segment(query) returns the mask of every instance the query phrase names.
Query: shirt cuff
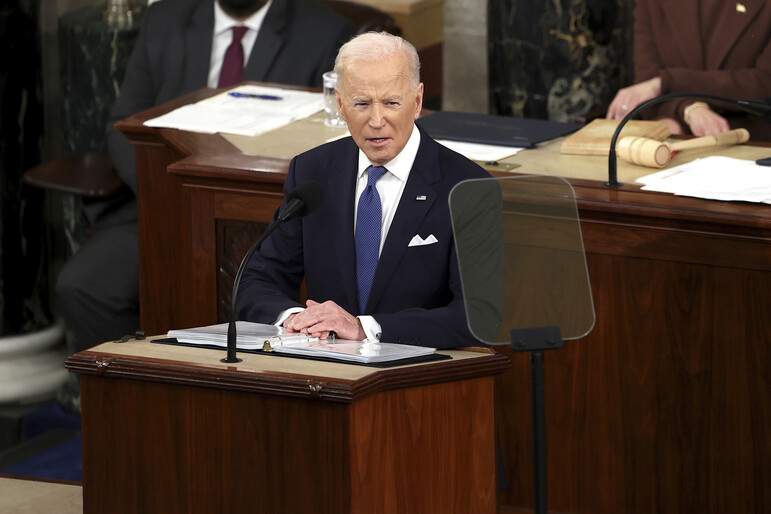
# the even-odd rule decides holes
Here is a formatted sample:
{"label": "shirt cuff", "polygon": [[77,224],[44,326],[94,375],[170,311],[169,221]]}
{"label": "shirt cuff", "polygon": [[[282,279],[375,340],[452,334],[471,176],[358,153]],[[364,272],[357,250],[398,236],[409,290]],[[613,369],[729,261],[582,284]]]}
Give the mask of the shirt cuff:
{"label": "shirt cuff", "polygon": [[274,326],[282,326],[283,322],[292,314],[306,310],[301,307],[292,307],[280,313],[276,321],[272,322]]}
{"label": "shirt cuff", "polygon": [[369,340],[380,341],[382,334],[382,330],[380,324],[371,316],[367,315],[357,316],[358,320],[359,319],[366,336],[366,339]]}

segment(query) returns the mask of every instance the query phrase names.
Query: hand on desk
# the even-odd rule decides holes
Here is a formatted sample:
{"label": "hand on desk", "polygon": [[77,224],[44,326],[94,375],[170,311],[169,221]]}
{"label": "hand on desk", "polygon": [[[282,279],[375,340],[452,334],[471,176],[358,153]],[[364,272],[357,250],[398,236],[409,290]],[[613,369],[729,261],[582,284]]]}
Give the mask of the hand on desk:
{"label": "hand on desk", "polygon": [[611,103],[607,112],[606,118],[611,119],[622,119],[632,110],[643,102],[659,96],[661,93],[661,77],[654,77],[654,78],[620,89]]}
{"label": "hand on desk", "polygon": [[292,314],[283,322],[283,326],[293,332],[302,332],[323,339],[327,338],[333,330],[339,338],[350,340],[364,340],[366,336],[359,319],[350,314],[334,302],[330,301],[319,303],[312,300],[308,300],[304,311]]}
{"label": "hand on desk", "polygon": [[669,129],[671,135],[679,135],[684,134],[683,128],[679,122],[673,118],[658,118],[657,121],[660,121],[666,124]]}
{"label": "hand on desk", "polygon": [[704,106],[691,109],[686,117],[686,122],[688,123],[692,133],[696,136],[714,135],[729,131],[730,127],[727,120],[722,116],[711,109],[705,104],[701,104]]}

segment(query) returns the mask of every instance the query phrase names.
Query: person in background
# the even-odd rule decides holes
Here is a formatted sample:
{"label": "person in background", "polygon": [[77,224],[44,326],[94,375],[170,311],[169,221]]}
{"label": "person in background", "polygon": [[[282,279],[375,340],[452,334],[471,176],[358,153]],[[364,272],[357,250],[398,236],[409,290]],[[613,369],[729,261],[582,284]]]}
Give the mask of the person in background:
{"label": "person in background", "polygon": [[[308,0],[162,0],[151,4],[144,15],[136,44],[128,63],[123,84],[108,124],[108,148],[115,167],[128,187],[126,194],[97,205],[91,205],[86,213],[94,230],[80,250],[66,264],[59,275],[56,289],[62,314],[73,339],[69,350],[75,352],[139,330],[137,211],[136,204],[136,167],[133,148],[126,138],[112,128],[116,121],[204,87],[230,87],[243,80],[263,81],[300,86],[320,87],[323,73],[331,69],[339,46],[355,35],[355,29],[348,21],[325,7]],[[232,44],[234,56],[241,55],[240,65],[233,66],[234,58],[226,58]]]}
{"label": "person in background", "polygon": [[[735,99],[759,99],[771,96],[771,5],[765,0],[744,0],[728,2],[721,0],[637,0],[634,12],[634,67],[637,84],[619,90],[606,113],[608,118],[621,119],[640,103],[667,93],[687,92],[717,95]],[[740,127],[748,128],[752,140],[771,140],[771,124],[726,103],[683,98],[655,105],[640,113],[641,117],[665,121],[673,134],[712,135]]]}
{"label": "person in background", "polygon": [[[423,88],[419,74],[419,61],[415,48],[401,38],[384,33],[366,33],[343,45],[336,59],[338,108],[352,135],[297,155],[291,162],[284,188],[285,199],[298,185],[313,179],[322,187],[323,200],[311,214],[284,222],[251,258],[243,274],[236,305],[238,319],[282,325],[288,329],[324,338],[333,332],[344,340],[372,340],[446,348],[478,344],[467,325],[448,200],[452,187],[464,179],[490,177],[480,166],[439,144],[414,123],[422,110]],[[307,287],[308,302],[303,306],[297,300],[303,278]]]}

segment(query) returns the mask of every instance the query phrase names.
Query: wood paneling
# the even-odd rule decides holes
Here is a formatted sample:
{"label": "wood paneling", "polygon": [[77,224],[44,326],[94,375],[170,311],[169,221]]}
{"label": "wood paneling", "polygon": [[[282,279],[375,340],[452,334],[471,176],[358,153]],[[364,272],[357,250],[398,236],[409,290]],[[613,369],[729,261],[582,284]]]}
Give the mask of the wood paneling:
{"label": "wood paneling", "polygon": [[216,242],[217,248],[215,254],[217,261],[217,313],[219,322],[229,322],[234,282],[239,266],[250,247],[260,236],[264,232],[268,225],[242,221],[226,220],[221,220],[217,223],[216,232]]}
{"label": "wood paneling", "polygon": [[[353,405],[351,430],[352,504],[362,506],[360,512],[369,513],[491,513],[496,512],[495,481],[493,403],[493,378],[486,384],[464,381],[432,386],[418,390],[399,390],[369,397]],[[437,465],[443,461],[449,466]]]}
{"label": "wood paneling", "polygon": [[[764,428],[771,419],[771,393],[769,389],[771,314],[771,276],[768,272],[609,255],[588,254],[597,319],[594,331],[583,339],[567,342],[560,351],[546,353],[546,386],[550,509],[561,512],[617,512],[640,513],[669,512],[764,512],[771,503],[767,485],[771,476],[769,433]],[[528,356],[509,353],[513,369],[496,379],[498,422],[509,488],[501,494],[502,504],[532,506],[532,472],[520,463],[532,460],[531,431],[521,417],[529,419]]]}
{"label": "wood paneling", "polygon": [[[145,350],[123,355],[121,344],[107,345],[69,357],[66,367],[81,374],[83,442],[84,513],[139,514],[153,512],[194,514],[264,512],[273,514],[358,513],[493,514],[496,510],[495,489],[493,375],[509,367],[508,359],[498,354],[468,354],[453,360],[353,373],[360,378],[291,374],[281,370],[285,357],[259,356],[270,364],[243,367],[184,361],[192,349],[175,347],[164,358],[152,357],[152,343],[134,342]],[[338,365],[336,373],[346,376],[347,365]]]}
{"label": "wood paneling", "polygon": [[339,478],[348,476],[347,407],[341,405],[188,386],[174,386],[149,382],[84,376],[81,383],[83,403],[83,452],[84,512],[113,514],[161,512],[169,514],[270,512],[275,513],[349,512],[347,486]]}

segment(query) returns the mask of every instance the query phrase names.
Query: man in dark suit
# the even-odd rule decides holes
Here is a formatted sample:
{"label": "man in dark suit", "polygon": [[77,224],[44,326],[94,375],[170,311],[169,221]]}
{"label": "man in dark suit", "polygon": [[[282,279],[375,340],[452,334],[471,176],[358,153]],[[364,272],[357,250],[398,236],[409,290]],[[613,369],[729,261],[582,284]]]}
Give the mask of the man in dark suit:
{"label": "man in dark suit", "polygon": [[[286,222],[269,237],[250,262],[243,275],[236,308],[240,319],[275,324],[324,338],[334,331],[339,338],[357,340],[370,339],[445,348],[476,344],[467,326],[447,198],[453,186],[464,179],[489,177],[481,167],[436,142],[414,124],[422,109],[423,84],[419,80],[419,61],[414,47],[402,39],[385,33],[360,35],[342,47],[336,61],[338,106],[352,136],[327,144],[293,158],[284,189],[285,197],[299,184],[312,179],[320,184],[324,194],[320,206],[307,216]],[[304,307],[295,301],[304,277],[309,300]]]}
{"label": "man in dark suit", "polygon": [[354,27],[338,14],[308,0],[216,0],[164,0],[151,5],[144,16],[142,28],[128,64],[120,94],[109,121],[108,142],[111,156],[120,176],[129,187],[125,194],[102,204],[88,206],[94,232],[81,249],[66,265],[60,274],[57,285],[60,306],[68,328],[74,336],[74,344],[69,350],[78,351],[139,329],[136,172],[133,148],[124,136],[112,129],[113,122],[206,86],[225,87],[219,80],[227,49],[233,42],[234,27],[245,26],[240,43],[243,56],[243,80],[256,80],[303,86],[321,86],[322,74],[332,68],[338,47],[355,34]]}

